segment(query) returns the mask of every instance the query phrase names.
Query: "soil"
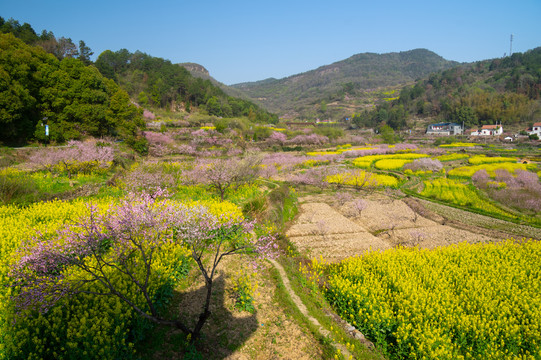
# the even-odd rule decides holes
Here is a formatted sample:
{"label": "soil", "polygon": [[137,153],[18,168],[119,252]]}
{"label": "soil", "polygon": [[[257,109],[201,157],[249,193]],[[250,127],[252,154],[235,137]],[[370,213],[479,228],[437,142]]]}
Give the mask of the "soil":
{"label": "soil", "polygon": [[[225,257],[220,265],[218,274],[215,280],[211,308],[212,315],[202,329],[201,341],[198,349],[203,359],[225,359],[229,360],[260,359],[323,359],[323,351],[318,341],[308,329],[298,325],[277,301],[275,284],[270,275],[269,268],[254,270],[250,264],[251,258],[241,255]],[[171,307],[171,311],[195,322],[204,301],[205,291],[202,278],[191,276],[192,285],[182,292],[175,294],[175,305]],[[234,308],[234,299],[232,295],[233,280],[240,271],[256,272],[258,287],[254,300],[255,312],[239,311]],[[180,350],[182,346],[174,346],[174,338],[180,336],[179,330],[167,330],[164,343],[168,346],[153,352],[153,359],[183,359],[184,354]]]}
{"label": "soil", "polygon": [[[340,204],[331,195],[312,195],[300,198],[300,213],[294,223],[287,231],[287,235],[300,251],[312,259],[322,257],[329,261],[338,261],[351,256],[361,255],[367,251],[384,250],[399,246],[418,246],[422,248],[432,248],[465,242],[472,243],[501,241],[511,237],[508,232],[483,228],[447,218],[428,209],[421,202],[411,198],[396,199],[396,197],[379,194],[362,195],[358,194],[350,201]],[[364,200],[365,207],[360,213],[354,209],[355,198]]]}

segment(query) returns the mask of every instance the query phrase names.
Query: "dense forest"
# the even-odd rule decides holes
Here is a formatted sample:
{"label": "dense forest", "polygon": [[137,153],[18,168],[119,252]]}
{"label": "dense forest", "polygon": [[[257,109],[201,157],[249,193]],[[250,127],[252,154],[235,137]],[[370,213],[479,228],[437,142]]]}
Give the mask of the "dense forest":
{"label": "dense forest", "polygon": [[354,117],[354,123],[360,126],[374,127],[384,122],[396,129],[405,127],[408,114],[423,117],[434,117],[440,120],[461,123],[471,127],[499,122],[509,125],[523,124],[529,127],[541,113],[541,47],[522,53],[516,53],[509,57],[478,62],[459,66],[432,74],[426,78],[402,89],[398,99],[380,105],[371,111],[367,111]]}
{"label": "dense forest", "polygon": [[133,142],[140,140],[138,129],[143,128],[142,110],[133,104],[133,99],[143,107],[158,108],[181,108],[186,111],[203,110],[212,115],[223,117],[246,116],[256,122],[277,122],[277,117],[249,101],[232,97],[209,81],[192,76],[184,67],[140,52],[131,53],[124,49],[114,52],[106,49],[97,59],[96,64],[91,61],[92,50],[81,40],[78,47],[70,38],[56,38],[52,32],[43,30],[39,36],[31,25],[11,19],[7,21],[0,16],[0,123],[4,126],[0,136],[0,142],[8,144],[22,144],[33,140],[61,142],[86,136],[114,136]]}
{"label": "dense forest", "polygon": [[[99,137],[108,135],[121,137],[133,141],[137,134],[137,129],[144,125],[140,110],[130,102],[128,94],[112,81],[102,76],[94,66],[86,66],[82,60],[69,57],[60,60],[40,47],[28,45],[11,34],[0,34],[0,123],[2,127],[0,134],[0,141],[10,144],[21,143],[34,139],[61,142],[72,139],[78,139],[86,135]],[[49,134],[46,134],[46,126],[48,124]]]}
{"label": "dense forest", "polygon": [[252,121],[268,123],[277,123],[277,116],[262,109],[250,101],[229,96],[224,91],[207,79],[192,76],[188,70],[184,67],[161,58],[154,57],[138,51],[131,53],[124,48],[115,52],[107,50],[100,54],[96,61],[95,65],[104,76],[114,80],[123,88],[141,105],[165,108],[179,108],[189,112],[195,107],[204,109],[211,115],[223,117],[231,117],[248,116]]}

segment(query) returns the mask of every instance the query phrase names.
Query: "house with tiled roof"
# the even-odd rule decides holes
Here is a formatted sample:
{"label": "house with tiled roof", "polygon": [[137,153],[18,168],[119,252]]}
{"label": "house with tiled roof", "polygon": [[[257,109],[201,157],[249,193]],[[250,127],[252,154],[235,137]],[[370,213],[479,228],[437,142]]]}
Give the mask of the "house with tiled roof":
{"label": "house with tiled roof", "polygon": [[497,124],[495,125],[483,125],[481,129],[479,130],[474,130],[469,134],[472,136],[499,136],[503,134],[503,128],[501,124]]}
{"label": "house with tiled roof", "polygon": [[529,128],[528,131],[527,131],[529,135],[534,135],[534,134],[539,136],[540,138],[541,136],[541,122],[536,122],[538,123],[534,123],[531,130]]}

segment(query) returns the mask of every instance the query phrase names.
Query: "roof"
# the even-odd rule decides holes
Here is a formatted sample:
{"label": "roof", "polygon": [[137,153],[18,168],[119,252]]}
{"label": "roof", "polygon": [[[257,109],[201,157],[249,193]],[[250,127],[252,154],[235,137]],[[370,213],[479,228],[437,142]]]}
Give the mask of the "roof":
{"label": "roof", "polygon": [[538,127],[541,126],[541,122],[538,122],[533,124],[534,127]]}
{"label": "roof", "polygon": [[482,129],[497,129],[501,127],[501,125],[484,125],[483,124]]}
{"label": "roof", "polygon": [[455,123],[451,123],[447,122],[449,123],[443,123],[431,124],[428,126],[461,126],[461,124]]}

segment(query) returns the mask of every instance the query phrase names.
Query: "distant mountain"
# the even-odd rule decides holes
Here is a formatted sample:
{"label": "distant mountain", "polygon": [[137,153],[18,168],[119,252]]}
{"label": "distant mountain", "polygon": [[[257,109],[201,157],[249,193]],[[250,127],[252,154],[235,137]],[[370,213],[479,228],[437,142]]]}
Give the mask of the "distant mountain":
{"label": "distant mountain", "polygon": [[395,128],[408,128],[407,120],[412,116],[429,120],[462,123],[467,127],[476,128],[482,125],[500,123],[523,129],[541,120],[541,46],[523,53],[515,53],[511,56],[465,64],[441,71],[435,72],[409,86],[403,87],[398,95],[393,100],[382,103],[370,112],[364,112],[353,118],[353,122],[362,127],[375,127],[384,122]]}
{"label": "distant mountain", "polygon": [[366,94],[382,88],[392,88],[402,84],[410,83],[431,73],[456,66],[457,62],[446,60],[433,52],[425,49],[416,49],[409,51],[383,54],[367,53],[356,54],[347,59],[306,72],[281,79],[270,78],[260,81],[236,84],[231,87],[241,90],[253,100],[258,102],[268,110],[282,115],[291,114],[302,117],[319,116],[328,116],[325,104],[346,102],[353,103],[356,98],[360,97],[365,98]]}

